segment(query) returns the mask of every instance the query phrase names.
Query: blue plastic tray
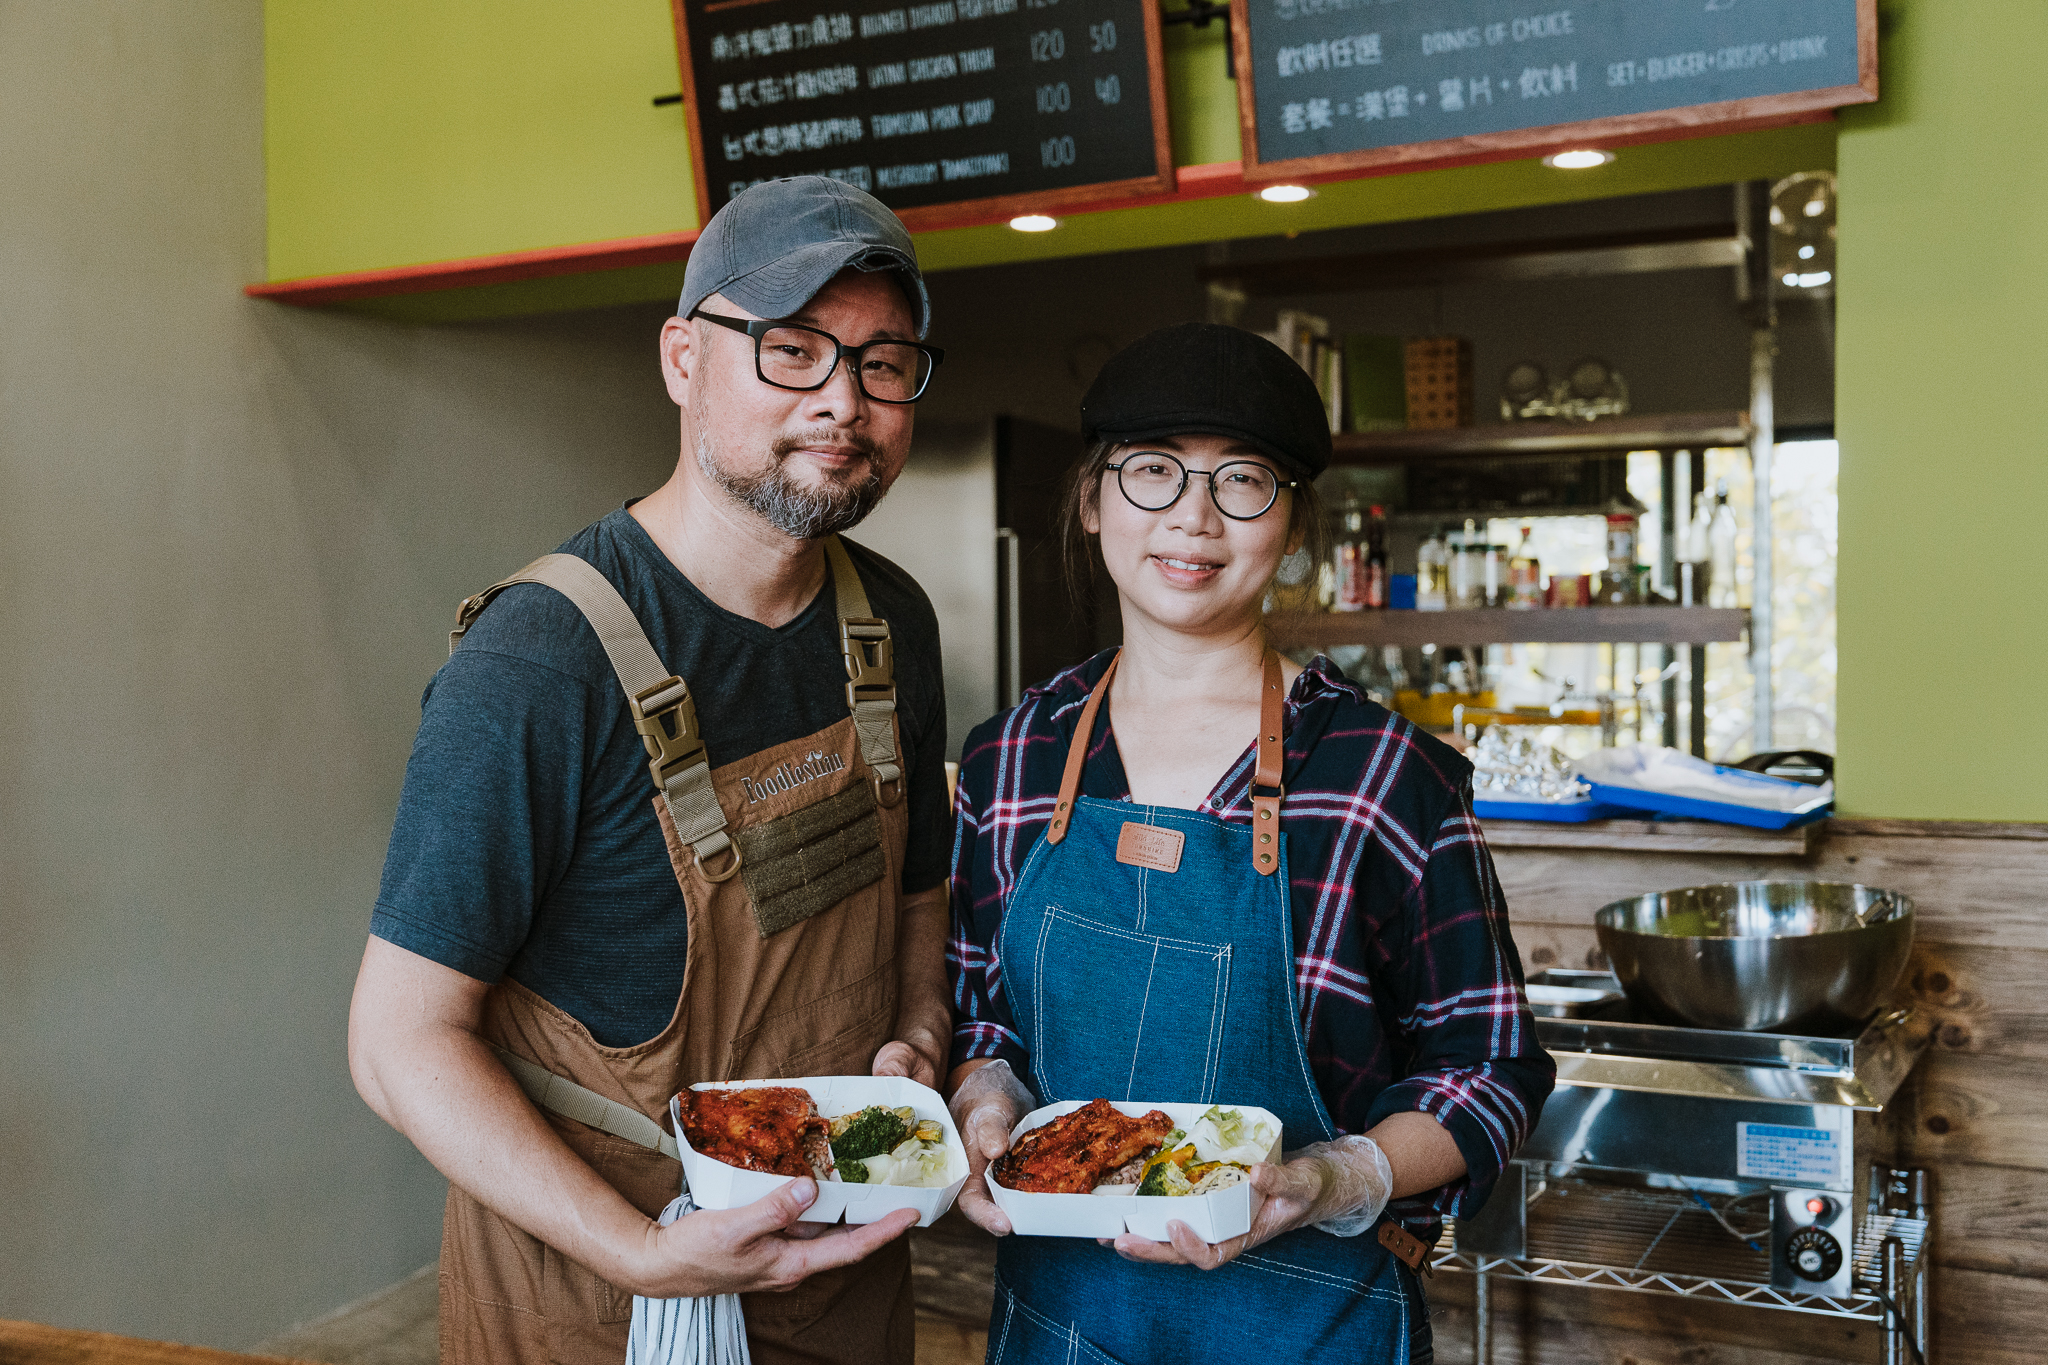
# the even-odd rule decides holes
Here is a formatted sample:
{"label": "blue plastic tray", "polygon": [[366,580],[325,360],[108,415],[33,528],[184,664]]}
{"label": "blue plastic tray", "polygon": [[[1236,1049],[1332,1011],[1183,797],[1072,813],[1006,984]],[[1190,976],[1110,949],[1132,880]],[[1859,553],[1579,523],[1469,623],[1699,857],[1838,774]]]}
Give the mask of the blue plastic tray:
{"label": "blue plastic tray", "polygon": [[1551,802],[1474,796],[1474,812],[1480,819],[1511,819],[1567,823],[1578,823],[1628,814],[1628,810],[1591,797],[1569,802]]}
{"label": "blue plastic tray", "polygon": [[[1710,801],[1647,790],[1592,782],[1592,802],[1629,812],[1649,812],[1736,824],[1755,828],[1782,830],[1814,822],[1829,815],[1832,810],[1832,801],[1808,811],[1788,812],[1762,809],[1731,803]],[[1766,782],[1777,783],[1783,780],[1750,773],[1744,770],[1721,768],[1722,772],[1742,777],[1757,777]]]}

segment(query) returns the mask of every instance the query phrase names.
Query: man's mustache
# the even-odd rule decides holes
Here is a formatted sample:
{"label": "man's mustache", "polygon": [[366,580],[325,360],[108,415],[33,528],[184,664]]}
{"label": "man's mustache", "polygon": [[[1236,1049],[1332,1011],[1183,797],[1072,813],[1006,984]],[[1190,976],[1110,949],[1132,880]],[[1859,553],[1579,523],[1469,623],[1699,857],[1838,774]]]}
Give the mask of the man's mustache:
{"label": "man's mustache", "polygon": [[841,432],[830,429],[818,429],[810,432],[777,438],[771,445],[771,451],[778,465],[798,449],[816,446],[833,448],[852,447],[872,464],[876,454],[876,444],[873,439],[854,431]]}

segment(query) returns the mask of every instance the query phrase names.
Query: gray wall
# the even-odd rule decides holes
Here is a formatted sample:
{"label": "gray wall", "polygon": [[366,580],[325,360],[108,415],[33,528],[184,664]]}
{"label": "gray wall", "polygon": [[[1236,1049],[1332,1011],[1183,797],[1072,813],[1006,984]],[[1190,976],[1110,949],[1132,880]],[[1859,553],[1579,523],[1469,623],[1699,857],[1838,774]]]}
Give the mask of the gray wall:
{"label": "gray wall", "polygon": [[436,1253],[440,1178],[359,1102],[345,1072],[343,1021],[422,685],[441,658],[453,602],[663,477],[675,457],[674,410],[659,386],[648,312],[423,330],[248,301],[238,287],[263,274],[261,5],[253,0],[27,0],[0,5],[0,518],[0,1315],[234,1347],[395,1280]]}

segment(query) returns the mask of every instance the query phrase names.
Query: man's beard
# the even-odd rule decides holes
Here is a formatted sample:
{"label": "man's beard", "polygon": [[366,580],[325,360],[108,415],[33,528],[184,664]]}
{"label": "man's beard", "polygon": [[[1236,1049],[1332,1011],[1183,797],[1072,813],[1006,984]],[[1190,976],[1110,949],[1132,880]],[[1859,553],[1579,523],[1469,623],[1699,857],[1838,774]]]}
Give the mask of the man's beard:
{"label": "man's beard", "polygon": [[708,432],[700,430],[694,446],[700,469],[734,499],[744,504],[786,535],[798,539],[813,539],[851,529],[869,515],[887,489],[875,465],[873,444],[861,437],[848,435],[836,439],[860,448],[868,463],[866,476],[844,483],[827,478],[822,487],[800,487],[789,475],[785,464],[790,454],[806,444],[802,438],[781,437],[770,446],[774,463],[764,472],[743,476],[732,473],[718,461]]}

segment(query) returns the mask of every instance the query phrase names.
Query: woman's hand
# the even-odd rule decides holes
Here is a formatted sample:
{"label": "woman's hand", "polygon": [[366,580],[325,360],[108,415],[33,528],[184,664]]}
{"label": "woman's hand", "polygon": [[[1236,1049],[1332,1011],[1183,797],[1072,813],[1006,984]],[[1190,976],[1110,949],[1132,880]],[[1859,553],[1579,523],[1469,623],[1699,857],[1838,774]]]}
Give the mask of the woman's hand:
{"label": "woman's hand", "polygon": [[1311,1144],[1280,1165],[1260,1163],[1251,1167],[1248,1178],[1264,1199],[1248,1233],[1213,1245],[1204,1242],[1186,1222],[1168,1221],[1169,1241],[1161,1244],[1128,1232],[1109,1242],[1125,1260],[1163,1264],[1185,1264],[1211,1271],[1250,1249],[1299,1227],[1333,1223],[1326,1230],[1342,1236],[1358,1235],[1377,1221],[1393,1191],[1393,1174],[1385,1154],[1369,1136],[1346,1136],[1332,1142]]}
{"label": "woman's hand", "polygon": [[1034,1106],[1033,1098],[1017,1079],[1006,1061],[998,1060],[977,1065],[959,1081],[949,1105],[964,1144],[970,1172],[955,1204],[969,1220],[997,1237],[1009,1234],[1013,1227],[989,1193],[986,1174],[988,1164],[1008,1151],[1010,1134],[1017,1121]]}

